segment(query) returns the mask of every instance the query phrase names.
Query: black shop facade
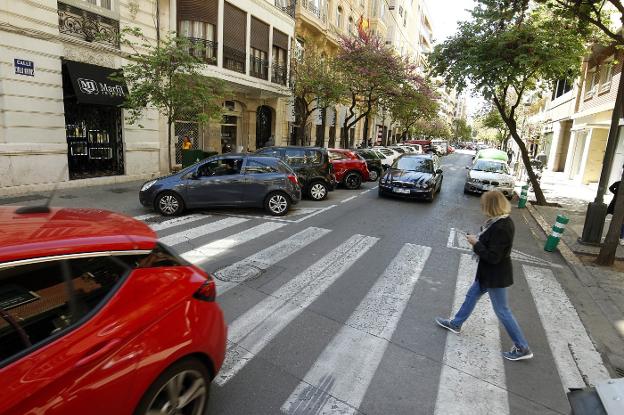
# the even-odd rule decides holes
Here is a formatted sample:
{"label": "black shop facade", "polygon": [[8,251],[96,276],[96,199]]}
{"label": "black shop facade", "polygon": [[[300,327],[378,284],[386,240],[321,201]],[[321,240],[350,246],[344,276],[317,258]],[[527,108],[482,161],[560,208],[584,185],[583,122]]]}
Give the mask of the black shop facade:
{"label": "black shop facade", "polygon": [[124,175],[123,115],[121,107],[127,93],[125,82],[110,78],[120,70],[67,60],[62,61],[63,93],[66,135],[68,148],[68,168],[70,180],[119,175]]}

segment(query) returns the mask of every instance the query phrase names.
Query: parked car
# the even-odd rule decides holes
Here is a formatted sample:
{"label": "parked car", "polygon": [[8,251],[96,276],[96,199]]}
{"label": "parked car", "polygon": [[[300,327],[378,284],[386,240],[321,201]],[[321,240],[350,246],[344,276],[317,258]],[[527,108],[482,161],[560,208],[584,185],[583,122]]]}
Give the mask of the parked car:
{"label": "parked car", "polygon": [[433,201],[436,195],[441,189],[443,178],[443,171],[441,170],[438,156],[428,154],[426,155],[405,155],[396,160],[386,173],[380,180],[378,191],[379,197],[390,196],[397,196],[407,198],[415,198],[424,199],[428,201]]}
{"label": "parked car", "polygon": [[289,146],[287,147],[268,147],[258,150],[256,154],[279,158],[293,169],[297,176],[302,189],[303,194],[315,201],[324,200],[327,196],[329,191],[333,191],[336,185],[336,178],[333,171],[333,167],[329,160],[329,156],[326,149],[314,147],[301,147]]}
{"label": "parked car", "polygon": [[182,260],[157,241],[156,234],[146,225],[134,219],[103,210],[0,207],[0,214],[0,342],[0,383],[3,393],[0,403],[0,413],[7,415],[37,414],[144,415],[155,413],[201,413],[207,407],[210,382],[219,372],[225,356],[227,332],[222,311],[215,301],[216,289],[213,278],[200,269]]}
{"label": "parked car", "polygon": [[372,148],[368,150],[376,154],[380,159],[384,170],[390,166],[393,162],[394,161],[394,157],[392,155],[388,155],[383,153],[378,149],[380,148]]}
{"label": "parked car", "polygon": [[413,153],[420,154],[424,154],[423,147],[419,144],[404,144],[400,146],[408,149]]}
{"label": "parked car", "polygon": [[342,149],[328,149],[329,156],[337,182],[346,188],[352,190],[360,188],[362,181],[370,181],[370,176],[366,161],[359,157],[354,151]]}
{"label": "parked car", "polygon": [[376,152],[372,150],[368,149],[361,149],[356,151],[357,155],[364,159],[367,165],[369,173],[369,181],[377,181],[384,171],[383,162],[385,158],[380,155]]}
{"label": "parked car", "polygon": [[402,155],[403,154],[395,150],[394,150],[387,147],[376,146],[378,147],[373,147],[373,149],[378,151],[390,158],[390,163],[387,163],[389,167],[396,159]]}
{"label": "parked car", "polygon": [[142,205],[153,208],[165,216],[179,215],[186,209],[214,207],[264,207],[269,214],[277,216],[285,215],[289,210],[290,206],[299,202],[301,198],[301,190],[297,176],[293,170],[280,160],[272,157],[263,157],[251,155],[229,153],[224,155],[210,157],[175,174],[146,182],[139,191],[139,199]]}
{"label": "parked car", "polygon": [[469,170],[466,177],[464,189],[464,193],[482,193],[490,190],[497,189],[501,191],[510,200],[513,196],[513,190],[515,186],[515,180],[509,171],[507,163],[503,160],[497,159],[487,159],[481,158],[475,160],[474,165],[466,167]]}

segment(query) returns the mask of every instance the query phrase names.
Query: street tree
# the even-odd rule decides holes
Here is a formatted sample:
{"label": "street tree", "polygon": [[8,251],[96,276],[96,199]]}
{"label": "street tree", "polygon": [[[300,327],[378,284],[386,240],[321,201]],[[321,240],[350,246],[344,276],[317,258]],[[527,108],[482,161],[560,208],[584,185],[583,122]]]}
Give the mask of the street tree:
{"label": "street tree", "polygon": [[508,147],[508,142],[510,138],[509,131],[507,125],[503,120],[501,116],[499,111],[494,107],[490,106],[480,117],[480,122],[483,127],[492,129],[496,132],[495,139],[500,144],[502,149],[506,151]]}
{"label": "street tree", "polygon": [[436,96],[431,87],[423,82],[417,86],[407,83],[400,87],[396,88],[390,95],[388,103],[389,110],[394,120],[401,128],[401,139],[405,139],[412,128],[419,120],[427,121],[432,119],[436,116],[439,107]]}
{"label": "street tree", "polygon": [[478,0],[470,21],[460,23],[456,34],[436,47],[430,58],[433,73],[444,77],[447,83],[462,92],[470,83],[498,110],[518,147],[538,204],[543,205],[547,203],[531,164],[527,148],[519,133],[518,124],[518,110],[527,92],[540,88],[540,80],[568,78],[578,72],[584,50],[584,37],[578,32],[573,30],[567,21],[542,6],[536,5],[529,7],[528,3],[509,0]]}
{"label": "street tree", "polygon": [[454,139],[464,141],[468,141],[472,136],[472,128],[465,118],[460,118],[452,120],[452,128]]}
{"label": "street tree", "polygon": [[[341,75],[336,69],[335,59],[328,57],[324,57],[315,49],[310,48],[297,55],[293,60],[291,67],[293,81],[291,87],[295,101],[296,118],[298,126],[296,136],[297,145],[302,145],[305,140],[305,130],[311,115],[338,103],[344,97],[345,91]],[[315,143],[322,146],[323,144]]]}
{"label": "street tree", "polygon": [[[545,5],[555,12],[573,22],[579,31],[587,31],[589,27],[596,29],[604,36],[601,43],[613,45],[620,48],[624,47],[624,34],[622,30],[624,23],[624,2],[620,0],[603,0],[599,1],[579,0],[538,0],[538,2]],[[609,185],[608,181],[610,176],[618,138],[620,120],[624,115],[624,76],[620,76],[617,96],[612,115],[611,125],[608,137],[597,194],[594,202],[589,204],[583,231],[582,241],[600,244],[608,207],[604,202],[604,195]],[[596,262],[600,265],[613,265],[619,240],[621,226],[624,221],[624,186],[620,186],[616,196],[616,202],[610,226]],[[624,169],[620,180],[624,182]]]}
{"label": "street tree", "polygon": [[378,36],[368,33],[361,32],[358,36],[349,36],[341,38],[341,47],[337,56],[337,66],[345,81],[347,111],[341,130],[341,146],[346,148],[353,145],[354,136],[349,141],[349,132],[360,120],[364,119],[364,139],[368,140],[368,118],[377,108],[380,101],[387,100],[397,86],[407,83],[411,83],[417,87],[425,81],[415,73],[416,66],[411,63],[409,59],[400,57],[391,46],[386,44],[385,40]]}
{"label": "street tree", "polygon": [[428,138],[451,138],[451,132],[450,125],[443,119],[438,116],[436,116],[430,119],[420,119],[415,122],[411,129],[411,131],[414,136]]}
{"label": "street tree", "polygon": [[168,158],[169,170],[173,167],[171,158],[172,148],[172,125],[183,114],[186,119],[203,123],[221,116],[221,104],[224,91],[223,83],[216,79],[204,76],[201,72],[202,61],[192,53],[193,46],[188,39],[171,34],[163,37],[155,44],[146,39],[139,29],[131,28],[122,31],[121,42],[133,51],[128,57],[128,62],[116,76],[127,81],[129,91],[123,106],[127,111],[127,118],[130,123],[142,126],[139,122],[147,108],[156,108],[167,119],[168,143]]}

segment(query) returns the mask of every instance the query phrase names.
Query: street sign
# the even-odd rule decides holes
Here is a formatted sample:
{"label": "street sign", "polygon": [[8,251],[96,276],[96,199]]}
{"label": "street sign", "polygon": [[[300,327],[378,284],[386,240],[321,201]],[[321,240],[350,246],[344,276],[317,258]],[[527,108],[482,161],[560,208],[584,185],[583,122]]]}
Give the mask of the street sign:
{"label": "street sign", "polygon": [[17,59],[14,59],[15,73],[16,74],[18,75],[33,76],[35,75],[34,70],[34,62],[32,61],[20,59],[15,58]]}

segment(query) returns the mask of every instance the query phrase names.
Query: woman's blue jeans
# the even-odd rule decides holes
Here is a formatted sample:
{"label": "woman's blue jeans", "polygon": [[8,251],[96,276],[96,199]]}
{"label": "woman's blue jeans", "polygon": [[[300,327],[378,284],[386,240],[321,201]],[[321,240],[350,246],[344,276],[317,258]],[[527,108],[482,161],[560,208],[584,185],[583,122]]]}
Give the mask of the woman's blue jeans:
{"label": "woman's blue jeans", "polygon": [[476,279],[467,293],[464,302],[455,316],[451,321],[452,324],[460,327],[468,319],[482,295],[488,292],[495,313],[499,320],[503,325],[512,340],[517,347],[524,349],[528,348],[528,344],[521,330],[508,305],[507,292],[507,288],[482,288]]}

